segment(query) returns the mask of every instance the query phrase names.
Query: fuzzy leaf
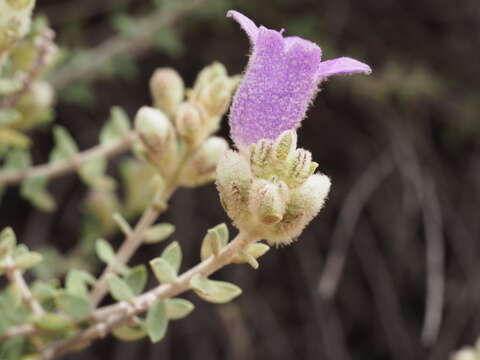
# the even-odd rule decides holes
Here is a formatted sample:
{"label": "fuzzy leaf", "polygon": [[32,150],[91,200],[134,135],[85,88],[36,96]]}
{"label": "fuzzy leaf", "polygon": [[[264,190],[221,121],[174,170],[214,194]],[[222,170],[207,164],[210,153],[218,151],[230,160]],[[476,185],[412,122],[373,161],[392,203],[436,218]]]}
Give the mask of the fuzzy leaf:
{"label": "fuzzy leaf", "polygon": [[130,121],[128,116],[122,108],[116,106],[111,108],[111,114],[109,119],[102,129],[100,133],[100,144],[106,144],[118,141],[120,139],[128,133],[130,129]]}
{"label": "fuzzy leaf", "polygon": [[53,133],[55,141],[55,147],[52,151],[50,155],[50,162],[53,163],[57,162],[66,161],[70,159],[78,152],[78,148],[73,138],[65,128],[61,126],[54,126]]}
{"label": "fuzzy leaf", "polygon": [[35,319],[34,320],[34,324],[38,329],[51,332],[61,332],[69,330],[73,328],[73,324],[71,320],[64,316],[59,314],[50,313],[46,313]]}
{"label": "fuzzy leaf", "polygon": [[178,242],[175,241],[165,248],[166,249],[162,252],[161,257],[170,264],[175,271],[176,275],[177,274],[180,268],[182,260],[182,253],[181,248]]}
{"label": "fuzzy leaf", "polygon": [[136,341],[141,339],[148,335],[143,321],[138,324],[119,327],[121,328],[116,329],[112,332],[115,337],[123,341]]}
{"label": "fuzzy leaf", "polygon": [[166,312],[166,307],[164,301],[156,301],[150,308],[147,314],[146,321],[147,331],[151,341],[154,343],[160,341],[165,336],[168,325],[168,320]]}
{"label": "fuzzy leaf", "polygon": [[125,278],[125,281],[135,295],[141,294],[146,285],[147,281],[147,270],[145,265],[140,265],[133,268]]}
{"label": "fuzzy leaf", "polygon": [[14,247],[16,243],[16,236],[11,227],[6,227],[0,234],[0,259],[10,254]]}
{"label": "fuzzy leaf", "polygon": [[40,253],[34,252],[28,252],[21,255],[14,259],[16,267],[22,270],[25,270],[33,267],[43,261],[43,257]]}
{"label": "fuzzy leaf", "polygon": [[118,301],[128,301],[134,298],[135,295],[131,289],[125,281],[116,275],[112,274],[107,276],[107,281],[109,286],[110,292],[113,298]]}
{"label": "fuzzy leaf", "polygon": [[242,291],[239,287],[233,284],[227,282],[211,280],[202,275],[198,274],[191,279],[190,283],[193,289],[196,293],[200,297],[205,300],[214,303],[226,303],[232,300],[240,295]]}
{"label": "fuzzy leaf", "polygon": [[66,292],[62,292],[56,296],[55,301],[58,308],[76,320],[79,321],[85,320],[89,315],[91,313],[92,309],[91,303],[84,297],[74,295]]}
{"label": "fuzzy leaf", "polygon": [[207,235],[204,237],[201,248],[201,260],[203,261],[212,255],[217,255],[224,246],[228,243],[229,237],[229,232],[226,224],[223,223],[213,228],[208,230]]}
{"label": "fuzzy leaf", "polygon": [[96,253],[99,258],[104,262],[107,264],[109,264],[115,260],[115,253],[112,247],[106,240],[102,239],[98,239],[96,242]]}
{"label": "fuzzy leaf", "polygon": [[47,178],[43,177],[32,177],[24,180],[21,186],[21,196],[30,201],[33,205],[42,210],[47,212],[51,212],[55,210],[56,204],[54,199],[48,192],[46,188],[47,182]]}
{"label": "fuzzy leaf", "polygon": [[92,275],[85,271],[75,269],[71,269],[67,274],[66,279],[66,291],[70,294],[78,296],[85,297],[88,295],[88,289],[87,284],[91,285],[95,285],[96,279]]}
{"label": "fuzzy leaf", "polygon": [[175,226],[171,224],[163,223],[162,224],[158,224],[153,226],[146,231],[144,237],[144,243],[149,244],[157,243],[162,241],[166,239],[170,236],[172,235],[175,230]]}
{"label": "fuzzy leaf", "polygon": [[176,320],[181,319],[189,315],[194,309],[194,305],[190,302],[184,299],[178,298],[169,299],[165,300],[167,316],[168,319],[172,320]]}
{"label": "fuzzy leaf", "polygon": [[153,271],[155,276],[160,283],[169,283],[175,281],[177,277],[177,274],[175,270],[169,262],[163,258],[159,257],[154,259],[150,261],[150,265]]}

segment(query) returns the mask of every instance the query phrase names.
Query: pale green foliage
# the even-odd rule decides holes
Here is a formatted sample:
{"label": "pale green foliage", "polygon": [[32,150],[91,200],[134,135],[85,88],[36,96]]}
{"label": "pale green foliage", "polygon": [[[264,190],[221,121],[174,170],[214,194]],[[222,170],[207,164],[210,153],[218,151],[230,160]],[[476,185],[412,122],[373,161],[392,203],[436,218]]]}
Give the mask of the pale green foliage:
{"label": "pale green foliage", "polygon": [[147,314],[146,323],[147,331],[151,341],[154,343],[159,341],[165,336],[168,325],[168,322],[166,306],[164,301],[156,301],[150,308]]}
{"label": "pale green foliage", "polygon": [[211,280],[199,274],[197,274],[192,278],[190,283],[193,289],[199,297],[207,301],[214,303],[224,303],[229,302],[240,295],[242,291],[239,287],[233,284],[227,282],[221,281],[217,281]]}

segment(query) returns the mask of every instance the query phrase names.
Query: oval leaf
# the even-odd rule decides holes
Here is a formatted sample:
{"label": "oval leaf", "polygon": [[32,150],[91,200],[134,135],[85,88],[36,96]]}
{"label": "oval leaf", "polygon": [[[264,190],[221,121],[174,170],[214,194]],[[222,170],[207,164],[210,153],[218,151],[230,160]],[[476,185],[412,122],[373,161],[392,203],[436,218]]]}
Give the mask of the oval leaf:
{"label": "oval leaf", "polygon": [[150,338],[153,343],[160,341],[165,336],[168,325],[168,319],[166,313],[166,307],[164,302],[157,300],[150,308],[147,314],[146,321],[147,332]]}

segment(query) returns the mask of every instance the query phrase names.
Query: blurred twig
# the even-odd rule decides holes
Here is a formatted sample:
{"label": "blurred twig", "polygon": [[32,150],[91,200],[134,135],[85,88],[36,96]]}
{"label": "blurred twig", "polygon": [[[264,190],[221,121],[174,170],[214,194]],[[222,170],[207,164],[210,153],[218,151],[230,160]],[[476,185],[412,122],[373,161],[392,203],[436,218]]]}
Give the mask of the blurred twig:
{"label": "blurred twig", "polygon": [[129,148],[136,139],[138,135],[133,131],[132,131],[116,142],[107,144],[101,144],[75,155],[66,161],[50,163],[16,171],[6,171],[0,172],[0,184],[14,184],[19,183],[28,178],[41,177],[54,178],[79,169],[83,165],[90,160],[98,156],[112,156],[122,152]]}
{"label": "blurred twig", "polygon": [[383,181],[393,170],[391,158],[390,154],[383,154],[371,163],[353,186],[346,199],[341,209],[338,221],[334,229],[331,242],[333,246],[328,255],[324,269],[320,277],[318,288],[320,295],[325,299],[329,299],[333,297],[342,273],[348,248],[360,215],[364,207],[376,189],[380,186]]}
{"label": "blurred twig", "polygon": [[[58,71],[52,78],[52,83],[56,89],[60,89],[77,80],[90,80],[95,79],[100,72],[116,57],[123,54],[127,54],[131,57],[138,57],[151,47],[153,37],[157,35],[159,30],[172,24],[201,3],[204,0],[190,0],[184,1],[173,2],[166,8],[161,8],[151,15],[143,19],[139,20],[134,34],[119,34],[107,40],[91,50],[87,50],[81,57],[75,57]],[[84,59],[91,59],[88,62]]]}

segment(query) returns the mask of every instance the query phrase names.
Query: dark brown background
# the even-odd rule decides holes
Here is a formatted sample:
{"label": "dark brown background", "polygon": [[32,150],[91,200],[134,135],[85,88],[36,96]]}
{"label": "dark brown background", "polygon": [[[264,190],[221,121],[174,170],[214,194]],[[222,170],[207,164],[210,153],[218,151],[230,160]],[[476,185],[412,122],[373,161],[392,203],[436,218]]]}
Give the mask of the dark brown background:
{"label": "dark brown background", "polygon": [[[173,26],[181,44],[180,51],[149,51],[137,61],[137,75],[127,80],[123,76],[95,81],[90,89],[94,102],[89,106],[74,105],[60,98],[57,122],[69,128],[83,150],[96,143],[97,134],[112,105],[121,104],[132,116],[139,107],[150,102],[147,81],[157,66],[174,66],[190,85],[199,69],[215,60],[223,62],[232,74],[243,71],[249,44],[237,25],[224,17],[226,8],[242,10],[258,23],[311,39],[323,46],[325,58],[348,55],[369,63],[374,70],[373,75],[335,78],[324,84],[299,133],[301,145],[312,151],[322,170],[334,180],[328,205],[293,246],[274,250],[263,258],[258,272],[241,265],[222,270],[218,276],[239,284],[245,293],[232,304],[221,306],[204,303],[188,294],[197,309],[186,319],[171,324],[166,340],[153,346],[147,340],[124,344],[110,338],[98,342],[90,349],[66,359],[186,359],[365,360],[447,359],[450,352],[465,344],[472,344],[480,333],[479,248],[480,151],[478,137],[480,126],[480,3],[476,0],[373,0],[219,1],[207,0]],[[19,198],[17,188],[9,189],[2,203],[1,225],[12,225],[21,240],[34,247],[52,243],[64,252],[74,245],[81,227],[81,200],[86,190],[75,175],[53,181],[50,188],[61,206],[54,214],[41,213]],[[149,12],[150,1],[39,0],[38,10],[49,16],[63,47],[94,46],[114,34],[110,24],[112,11],[138,15]],[[228,220],[222,210],[213,185],[194,190],[180,190],[174,196],[169,212],[161,219],[177,224],[176,238],[184,248],[186,267],[197,262],[200,240],[207,228]],[[432,275],[445,274],[444,304],[439,336],[431,345],[423,345],[421,339],[427,291],[427,253],[436,261],[444,248],[445,260]],[[330,301],[319,296],[318,285],[329,251],[351,242],[345,249],[346,265],[335,296]],[[34,159],[37,164],[46,160],[53,143],[48,130],[35,133]],[[132,263],[145,262],[164,246],[142,248]],[[229,134],[226,121],[220,133]]]}

